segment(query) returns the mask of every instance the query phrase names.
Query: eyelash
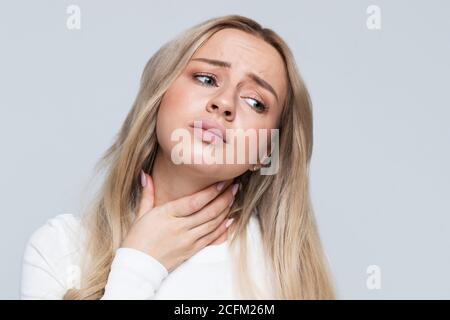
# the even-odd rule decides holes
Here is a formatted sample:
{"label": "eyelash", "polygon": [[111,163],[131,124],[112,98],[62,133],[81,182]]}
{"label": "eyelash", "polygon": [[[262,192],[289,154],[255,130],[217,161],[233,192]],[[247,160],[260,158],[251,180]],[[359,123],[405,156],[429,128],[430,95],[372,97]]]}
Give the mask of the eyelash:
{"label": "eyelash", "polygon": [[[214,74],[204,73],[195,73],[194,75],[193,73],[193,78],[201,85],[208,87],[213,86],[217,87],[217,79],[215,75]],[[247,97],[254,100],[262,106],[262,109],[256,109],[256,112],[261,113],[267,112],[268,108],[262,101],[253,97]],[[205,77],[213,78],[214,84],[210,85],[200,81],[196,78],[200,76]]]}

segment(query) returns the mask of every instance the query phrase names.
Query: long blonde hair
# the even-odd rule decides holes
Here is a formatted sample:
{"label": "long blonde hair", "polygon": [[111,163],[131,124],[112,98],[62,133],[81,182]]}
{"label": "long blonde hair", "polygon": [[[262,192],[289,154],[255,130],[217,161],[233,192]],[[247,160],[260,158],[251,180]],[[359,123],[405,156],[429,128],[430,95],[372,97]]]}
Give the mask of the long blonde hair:
{"label": "long blonde hair", "polygon": [[[286,66],[288,83],[287,95],[280,120],[279,137],[279,171],[273,175],[262,175],[257,172],[248,171],[236,178],[243,186],[236,199],[231,214],[235,217],[230,245],[233,256],[235,277],[241,298],[308,299],[335,299],[327,263],[320,241],[310,199],[309,184],[309,165],[312,153],[313,137],[313,123],[310,96],[299,73],[292,53],[286,43],[273,31],[248,18],[237,15],[229,15],[208,20],[185,31],[171,41],[163,45],[147,62],[142,75],[138,94],[115,140],[96,165],[96,173],[104,169],[105,175],[100,188],[83,216],[82,222],[86,233],[86,253],[83,258],[81,285],[79,289],[71,288],[66,293],[63,299],[100,299],[103,295],[114,254],[121,244],[134,219],[141,194],[139,175],[142,168],[147,173],[151,172],[158,146],[155,129],[157,112],[164,93],[183,70],[196,50],[217,31],[227,28],[242,30],[260,38],[273,46],[280,54]],[[268,267],[267,276],[273,292],[261,292],[252,280],[247,262],[247,240],[246,227],[254,209],[258,214],[262,239],[262,245]]]}

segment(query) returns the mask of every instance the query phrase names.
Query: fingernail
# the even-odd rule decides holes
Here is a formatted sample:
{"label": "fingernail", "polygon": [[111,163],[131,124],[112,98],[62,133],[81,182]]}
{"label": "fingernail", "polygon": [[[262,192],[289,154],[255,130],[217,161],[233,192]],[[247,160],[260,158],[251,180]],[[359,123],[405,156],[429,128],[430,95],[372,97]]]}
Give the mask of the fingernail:
{"label": "fingernail", "polygon": [[234,197],[235,196],[237,192],[239,184],[238,186],[238,184],[234,184],[232,187],[232,192]]}
{"label": "fingernail", "polygon": [[141,172],[141,183],[142,187],[145,187],[147,183],[147,180],[144,172],[143,171],[142,169]]}
{"label": "fingernail", "polygon": [[223,181],[216,184],[216,186],[218,191],[221,191],[223,188],[225,184],[225,181]]}
{"label": "fingernail", "polygon": [[232,223],[233,223],[234,219],[235,218],[232,218],[228,220],[225,226],[226,226],[227,229]]}

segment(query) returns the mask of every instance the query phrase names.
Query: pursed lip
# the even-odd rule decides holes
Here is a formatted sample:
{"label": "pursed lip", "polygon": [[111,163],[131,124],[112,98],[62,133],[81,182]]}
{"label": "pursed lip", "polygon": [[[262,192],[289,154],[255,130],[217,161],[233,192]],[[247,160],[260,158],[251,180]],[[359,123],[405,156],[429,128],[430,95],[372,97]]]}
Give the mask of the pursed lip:
{"label": "pursed lip", "polygon": [[[226,131],[225,127],[218,122],[212,119],[196,119],[190,123],[190,126],[194,128],[200,128],[204,130],[209,130],[212,133],[219,137],[226,143]],[[208,129],[213,129],[215,130],[210,130]]]}

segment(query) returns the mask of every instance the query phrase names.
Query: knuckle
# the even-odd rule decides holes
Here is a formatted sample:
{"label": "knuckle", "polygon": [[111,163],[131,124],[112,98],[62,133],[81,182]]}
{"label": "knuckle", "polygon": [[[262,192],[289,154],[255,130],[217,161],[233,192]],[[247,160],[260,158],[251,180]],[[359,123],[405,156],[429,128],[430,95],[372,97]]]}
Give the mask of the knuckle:
{"label": "knuckle", "polygon": [[206,236],[198,240],[197,244],[198,248],[199,249],[205,247],[208,243],[208,237]]}
{"label": "knuckle", "polygon": [[198,210],[200,206],[200,200],[194,197],[190,199],[189,200],[188,205],[190,210],[192,211],[196,211]]}
{"label": "knuckle", "polygon": [[192,250],[193,242],[190,238],[191,237],[183,237],[181,241],[181,245],[184,250],[188,252],[191,250]]}
{"label": "knuckle", "polygon": [[167,203],[157,208],[156,209],[159,214],[167,216],[172,216],[174,210],[170,204]]}
{"label": "knuckle", "polygon": [[207,228],[206,228],[208,232],[210,232],[215,229],[216,224],[215,220],[210,220],[212,221],[209,221],[206,225]]}
{"label": "knuckle", "polygon": [[214,189],[209,192],[209,196],[211,199],[216,197],[219,193],[220,194],[221,191],[216,188],[212,188]]}
{"label": "knuckle", "polygon": [[203,236],[207,233],[208,229],[207,223],[202,224],[204,225],[199,226],[195,232],[195,237],[197,240]]}
{"label": "knuckle", "polygon": [[204,223],[202,226],[198,227],[198,229],[196,233],[196,237],[197,241],[202,238],[210,232],[210,222],[206,222],[208,223]]}
{"label": "knuckle", "polygon": [[206,220],[210,220],[211,216],[211,210],[208,208],[204,208],[201,213],[201,216],[205,218]]}
{"label": "knuckle", "polygon": [[188,251],[192,250],[192,244],[193,242],[191,238],[189,237],[183,237],[182,243],[184,248]]}
{"label": "knuckle", "polygon": [[184,222],[179,221],[175,221],[177,222],[174,222],[173,231],[174,229],[175,234],[182,237],[186,230]]}
{"label": "knuckle", "polygon": [[211,220],[215,218],[217,215],[215,210],[211,209],[209,209],[206,214],[207,218]]}
{"label": "knuckle", "polygon": [[171,229],[171,231],[173,235],[177,236],[181,234],[182,234],[183,230],[183,228],[181,224],[177,223],[173,223]]}
{"label": "knuckle", "polygon": [[177,228],[179,232],[186,232],[188,229],[188,225],[185,221],[182,221],[178,222]]}

